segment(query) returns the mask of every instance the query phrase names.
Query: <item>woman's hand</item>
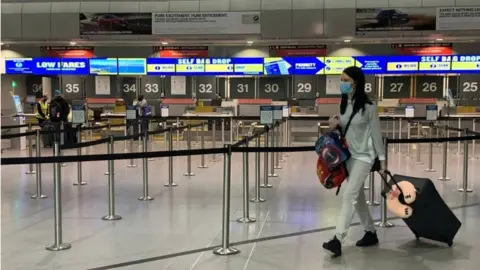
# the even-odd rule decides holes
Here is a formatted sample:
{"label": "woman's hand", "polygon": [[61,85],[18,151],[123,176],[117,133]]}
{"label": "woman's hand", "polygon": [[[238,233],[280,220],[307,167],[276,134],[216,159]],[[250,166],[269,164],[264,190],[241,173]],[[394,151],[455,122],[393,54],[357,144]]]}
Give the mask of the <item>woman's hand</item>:
{"label": "woman's hand", "polygon": [[330,117],[329,122],[329,126],[331,130],[336,129],[339,124],[339,120],[338,116],[334,115],[335,116]]}
{"label": "woman's hand", "polygon": [[386,162],[383,160],[380,162],[381,166],[379,172],[381,174],[383,174],[387,172],[388,170],[386,166]]}

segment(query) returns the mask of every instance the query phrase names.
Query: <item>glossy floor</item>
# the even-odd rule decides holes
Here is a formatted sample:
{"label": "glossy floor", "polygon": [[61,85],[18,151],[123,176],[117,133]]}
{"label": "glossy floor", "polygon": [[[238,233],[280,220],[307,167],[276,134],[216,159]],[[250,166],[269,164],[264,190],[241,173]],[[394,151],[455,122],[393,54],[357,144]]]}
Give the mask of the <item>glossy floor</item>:
{"label": "glossy floor", "polygon": [[[439,191],[463,223],[452,248],[424,243],[416,243],[412,234],[400,220],[391,220],[397,227],[379,230],[380,246],[361,250],[351,244],[362,235],[362,227],[352,226],[343,258],[332,259],[322,250],[321,243],[332,236],[341,198],[320,186],[317,181],[314,167],[316,158],[315,153],[290,153],[277,172],[278,178],[269,178],[274,188],[260,191],[267,202],[260,204],[250,203],[251,216],[258,220],[253,224],[240,224],[235,221],[242,213],[242,155],[235,153],[232,169],[231,240],[242,253],[228,257],[214,256],[210,247],[221,244],[222,186],[222,162],[210,162],[211,156],[206,157],[208,168],[199,170],[200,157],[192,157],[192,170],[197,175],[190,177],[182,176],[186,169],[186,157],[175,158],[174,181],[180,185],[174,188],[163,187],[167,179],[167,159],[157,159],[149,162],[150,195],[156,199],[147,203],[136,199],[142,195],[142,162],[137,160],[138,168],[126,168],[128,161],[115,161],[116,201],[116,212],[124,218],[118,221],[104,221],[99,218],[108,212],[106,162],[92,162],[83,164],[83,178],[88,184],[84,186],[72,186],[77,179],[76,164],[69,164],[62,169],[63,240],[73,245],[69,251],[51,252],[44,249],[45,245],[52,243],[54,235],[52,165],[42,165],[44,193],[49,197],[43,200],[31,200],[30,196],[35,193],[35,176],[25,174],[29,166],[2,166],[2,208],[1,225],[3,269],[109,269],[104,266],[116,265],[118,269],[200,269],[204,270],[237,269],[265,270],[270,269],[445,269],[475,270],[480,264],[480,197],[475,192],[465,195],[457,191],[462,179],[463,156],[455,154],[457,147],[453,144],[448,156],[448,175],[453,180],[446,182],[436,180],[441,174],[441,148],[434,147],[433,166],[437,172],[424,172],[426,165],[415,165],[415,150],[411,150],[411,157],[389,151],[389,167],[393,172],[416,176],[426,176],[433,179]],[[478,192],[480,160],[471,159],[469,163],[469,186]],[[250,158],[250,193],[253,197],[254,171],[254,154]],[[88,148],[87,153],[105,153],[105,146]],[[421,147],[421,159],[427,164],[428,146]],[[26,155],[17,151],[6,151],[2,157]],[[375,219],[380,217],[379,207],[371,207]],[[154,149],[163,149],[163,143],[155,143]],[[115,148],[123,150],[123,144],[119,143]],[[378,176],[376,189],[379,190]]]}

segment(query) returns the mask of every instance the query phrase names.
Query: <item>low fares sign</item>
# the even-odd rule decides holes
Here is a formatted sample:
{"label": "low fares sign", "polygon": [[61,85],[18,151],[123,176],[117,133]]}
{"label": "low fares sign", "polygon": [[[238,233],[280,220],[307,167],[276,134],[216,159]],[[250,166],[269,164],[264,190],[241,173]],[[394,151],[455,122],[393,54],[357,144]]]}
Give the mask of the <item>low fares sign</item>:
{"label": "low fares sign", "polygon": [[83,59],[71,58],[67,59],[45,58],[19,58],[21,59],[6,60],[6,74],[27,74],[50,75],[64,74],[65,75],[85,75],[89,74],[89,70],[88,59]]}

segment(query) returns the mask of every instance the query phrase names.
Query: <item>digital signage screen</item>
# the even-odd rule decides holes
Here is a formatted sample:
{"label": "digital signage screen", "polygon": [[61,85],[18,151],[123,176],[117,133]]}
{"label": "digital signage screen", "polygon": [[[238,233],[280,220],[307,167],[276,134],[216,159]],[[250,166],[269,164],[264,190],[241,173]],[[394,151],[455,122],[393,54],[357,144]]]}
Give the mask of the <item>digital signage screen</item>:
{"label": "digital signage screen", "polygon": [[34,63],[32,58],[13,58],[9,59],[5,59],[5,73],[8,74],[33,74],[34,69],[33,68]]}
{"label": "digital signage screen", "polygon": [[204,58],[205,68],[205,75],[233,75],[234,73],[234,66],[233,59],[231,58],[206,58],[205,60]]}
{"label": "digital signage screen", "polygon": [[146,68],[146,59],[144,58],[118,58],[118,74],[121,75],[144,75],[147,73]]}
{"label": "digital signage screen", "polygon": [[178,58],[147,58],[146,63],[147,68],[146,70],[148,75],[175,75],[175,70],[176,72],[175,66],[177,62]]}
{"label": "digital signage screen", "polygon": [[454,55],[453,57],[452,55],[451,69],[452,71],[466,73],[480,73],[480,55]]}
{"label": "digital signage screen", "polygon": [[319,75],[324,74],[324,69],[326,66],[324,62],[324,57],[295,57],[294,62],[294,69],[293,73],[296,75]]}
{"label": "digital signage screen", "polygon": [[262,75],[263,73],[264,64],[264,59],[262,58],[253,57],[251,58],[235,58],[233,59],[234,63],[234,74],[239,75]]}
{"label": "digital signage screen", "polygon": [[118,63],[117,58],[93,58],[89,60],[90,68],[90,74],[99,75],[114,75],[118,74]]}
{"label": "digital signage screen", "polygon": [[355,61],[353,57],[325,57],[325,61],[324,62],[326,66],[325,69],[324,73],[327,75],[331,75],[342,74],[343,70],[348,67],[353,66],[355,65]]}
{"label": "digital signage screen", "polygon": [[366,75],[367,74],[380,74],[385,73],[387,64],[387,60],[386,57],[382,56],[355,56],[354,58],[356,62],[356,66],[360,67]]}
{"label": "digital signage screen", "polygon": [[267,75],[289,75],[293,74],[293,67],[294,59],[291,57],[275,57],[273,58],[264,58],[264,74]]}
{"label": "digital signage screen", "polygon": [[419,57],[417,56],[389,56],[387,59],[387,73],[414,73],[418,72],[419,64]]}
{"label": "digital signage screen", "polygon": [[33,73],[39,75],[85,75],[89,74],[89,70],[88,59],[78,58],[67,58],[63,59],[53,58],[34,58]]}
{"label": "digital signage screen", "polygon": [[450,71],[451,67],[451,56],[445,55],[441,56],[421,56],[419,62],[419,71],[427,73],[436,73],[441,72]]}
{"label": "digital signage screen", "polygon": [[203,58],[179,58],[181,59],[177,59],[176,68],[176,73],[179,75],[202,75],[205,71],[205,59]]}

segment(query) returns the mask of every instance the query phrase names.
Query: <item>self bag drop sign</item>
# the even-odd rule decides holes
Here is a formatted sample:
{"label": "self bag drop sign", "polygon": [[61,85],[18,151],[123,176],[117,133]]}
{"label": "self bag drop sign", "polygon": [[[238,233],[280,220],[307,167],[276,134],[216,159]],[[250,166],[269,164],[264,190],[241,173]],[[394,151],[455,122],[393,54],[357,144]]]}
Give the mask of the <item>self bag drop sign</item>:
{"label": "self bag drop sign", "polygon": [[42,58],[39,58],[34,60],[33,68],[34,67],[33,74],[52,75],[60,74],[71,75],[85,75],[89,74],[88,59],[80,59],[76,58],[66,59]]}

